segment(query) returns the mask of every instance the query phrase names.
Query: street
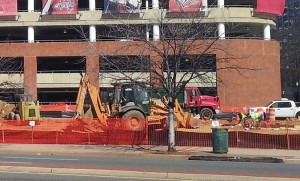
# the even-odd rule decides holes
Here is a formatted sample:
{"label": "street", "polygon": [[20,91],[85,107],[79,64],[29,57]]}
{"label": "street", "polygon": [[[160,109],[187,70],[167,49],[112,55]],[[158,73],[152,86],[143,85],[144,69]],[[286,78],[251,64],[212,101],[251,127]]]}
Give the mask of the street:
{"label": "street", "polygon": [[116,156],[111,155],[87,156],[75,156],[53,155],[4,154],[0,154],[0,166],[23,167],[46,168],[53,168],[51,172],[56,169],[62,172],[63,169],[79,169],[108,170],[109,174],[115,176],[114,171],[132,172],[133,171],[145,173],[170,173],[193,174],[227,175],[244,176],[270,177],[285,178],[300,178],[300,164],[272,163],[241,162],[213,161],[187,160],[187,157],[166,156],[162,155],[142,156]]}
{"label": "street", "polygon": [[0,172],[0,180],[3,181],[22,181],[26,180],[35,181],[69,181],[67,180],[74,181],[83,181],[81,180],[88,181],[100,181],[98,180],[105,181],[153,181],[157,180],[166,181],[173,181],[170,179],[150,179],[136,178],[130,177],[132,178],[109,177],[102,176],[104,177],[97,176],[97,177],[77,175],[60,175],[46,174],[42,174],[14,173],[8,173]]}

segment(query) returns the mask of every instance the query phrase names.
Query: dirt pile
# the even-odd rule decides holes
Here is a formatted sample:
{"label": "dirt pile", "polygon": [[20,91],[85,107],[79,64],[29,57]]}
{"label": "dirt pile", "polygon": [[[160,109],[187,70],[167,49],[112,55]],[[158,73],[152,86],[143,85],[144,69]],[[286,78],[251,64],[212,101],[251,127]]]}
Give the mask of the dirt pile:
{"label": "dirt pile", "polygon": [[9,104],[0,100],[0,120],[3,119],[11,112],[15,109],[15,105],[13,104]]}

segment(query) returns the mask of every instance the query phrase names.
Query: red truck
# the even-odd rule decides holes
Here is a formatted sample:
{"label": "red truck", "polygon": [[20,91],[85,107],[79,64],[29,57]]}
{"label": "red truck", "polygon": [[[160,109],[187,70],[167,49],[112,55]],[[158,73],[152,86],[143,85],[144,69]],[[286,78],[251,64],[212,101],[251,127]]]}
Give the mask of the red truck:
{"label": "red truck", "polygon": [[214,116],[213,115],[220,112],[220,100],[218,96],[213,96],[201,95],[198,87],[185,87],[184,93],[179,95],[178,97],[177,97],[179,101],[185,109],[190,109],[191,112],[195,114],[199,114],[201,118],[202,117],[205,117],[209,119],[210,119]]}
{"label": "red truck", "polygon": [[[214,114],[216,114],[220,112],[220,100],[218,96],[213,96],[201,95],[198,87],[185,87],[184,91],[180,93],[177,97],[178,100],[181,105],[184,109],[189,111],[196,115],[199,114],[201,118],[205,117],[209,119],[213,118]],[[161,89],[156,89],[152,90],[153,93],[153,91],[159,94],[155,94],[151,97],[160,98],[156,96],[158,95],[163,95],[167,94]]]}

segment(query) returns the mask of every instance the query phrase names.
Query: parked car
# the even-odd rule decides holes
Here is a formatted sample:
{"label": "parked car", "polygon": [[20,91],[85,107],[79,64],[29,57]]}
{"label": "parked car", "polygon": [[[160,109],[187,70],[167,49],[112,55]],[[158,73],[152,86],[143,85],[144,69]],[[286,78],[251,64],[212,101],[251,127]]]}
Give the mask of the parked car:
{"label": "parked car", "polygon": [[269,108],[274,108],[275,110],[275,117],[278,118],[295,118],[299,119],[300,117],[300,110],[299,103],[297,103],[291,100],[285,99],[287,98],[283,98],[280,100],[276,100],[272,101],[265,106],[259,107],[253,107],[249,108],[249,114],[250,114],[257,111],[258,108],[262,108],[264,112],[265,114],[267,110]]}

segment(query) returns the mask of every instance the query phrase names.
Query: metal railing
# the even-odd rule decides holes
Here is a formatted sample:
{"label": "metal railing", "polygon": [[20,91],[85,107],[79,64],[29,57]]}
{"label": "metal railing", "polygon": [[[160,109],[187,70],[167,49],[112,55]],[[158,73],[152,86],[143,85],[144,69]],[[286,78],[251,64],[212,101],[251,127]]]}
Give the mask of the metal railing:
{"label": "metal railing", "polygon": [[[34,43],[38,43],[55,42],[89,42],[89,40],[87,39],[66,39],[62,40],[35,40]],[[251,39],[262,40],[265,38],[261,37],[257,37],[249,36],[250,37],[244,36],[237,36],[235,37],[225,37],[225,39]],[[0,40],[0,43],[28,43],[28,40]],[[101,38],[100,40],[99,38],[95,40],[98,42],[105,41],[122,41],[125,40],[121,38],[109,39]],[[205,40],[216,39],[219,37],[215,37],[211,36],[213,37],[204,37],[201,39],[198,40]],[[142,40],[130,40],[133,41],[144,41]],[[154,39],[150,38],[150,41]],[[165,39],[163,40],[167,40],[169,39]],[[275,39],[270,39],[273,40]]]}

